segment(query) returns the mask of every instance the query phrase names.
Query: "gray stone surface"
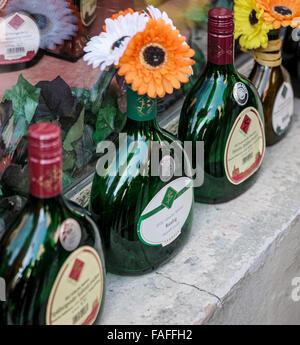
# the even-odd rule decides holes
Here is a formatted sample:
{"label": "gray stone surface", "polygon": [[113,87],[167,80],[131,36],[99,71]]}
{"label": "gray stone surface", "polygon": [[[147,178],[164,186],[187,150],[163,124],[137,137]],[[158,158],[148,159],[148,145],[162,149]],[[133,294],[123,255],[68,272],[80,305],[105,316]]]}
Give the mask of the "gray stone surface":
{"label": "gray stone surface", "polygon": [[[238,198],[228,203],[217,205],[196,204],[192,234],[186,247],[171,261],[152,273],[137,277],[122,277],[108,274],[106,300],[101,324],[199,324],[208,323],[212,324],[271,323],[300,323],[299,304],[291,300],[291,279],[300,274],[300,149],[300,121],[296,115],[292,128],[288,134],[280,143],[268,148],[258,181],[251,189]],[[300,110],[300,101],[295,105],[298,114]]]}

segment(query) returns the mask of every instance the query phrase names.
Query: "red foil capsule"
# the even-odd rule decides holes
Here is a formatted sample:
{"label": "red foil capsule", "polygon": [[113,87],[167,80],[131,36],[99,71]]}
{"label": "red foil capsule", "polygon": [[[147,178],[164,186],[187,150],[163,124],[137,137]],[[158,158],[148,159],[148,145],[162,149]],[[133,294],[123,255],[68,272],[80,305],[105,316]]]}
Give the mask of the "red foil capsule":
{"label": "red foil capsule", "polygon": [[234,59],[234,16],[232,11],[228,9],[224,8],[214,8],[209,11],[208,20],[208,61],[214,64],[223,65],[232,64]]}
{"label": "red foil capsule", "polygon": [[30,194],[39,198],[52,198],[62,193],[62,154],[61,131],[57,125],[50,123],[40,123],[30,126],[28,133],[28,155],[29,165],[30,187]]}

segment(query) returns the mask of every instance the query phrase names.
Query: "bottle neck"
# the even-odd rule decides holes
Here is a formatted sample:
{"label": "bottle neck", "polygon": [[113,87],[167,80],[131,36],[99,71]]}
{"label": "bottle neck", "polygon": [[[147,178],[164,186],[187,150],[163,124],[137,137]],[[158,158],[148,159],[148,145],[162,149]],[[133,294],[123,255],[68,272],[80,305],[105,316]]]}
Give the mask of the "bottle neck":
{"label": "bottle neck", "polygon": [[236,74],[237,72],[233,63],[229,64],[221,65],[210,62],[208,62],[207,65],[207,70],[209,74],[219,73],[221,75]]}
{"label": "bottle neck", "polygon": [[234,33],[226,35],[215,34],[212,32],[208,32],[208,62],[215,65],[233,65],[234,61]]}
{"label": "bottle neck", "polygon": [[30,187],[30,194],[34,197],[40,199],[48,199],[58,197],[62,192],[62,161],[61,157],[50,159],[38,160],[33,157],[29,157],[29,165]]}
{"label": "bottle neck", "polygon": [[127,117],[131,120],[141,124],[146,123],[154,122],[157,114],[157,100],[149,97],[148,95],[138,95],[138,93],[132,90],[132,89],[129,85],[127,88]]}
{"label": "bottle neck", "polygon": [[64,202],[64,200],[62,194],[60,194],[56,196],[47,198],[43,198],[35,196],[31,194],[29,197],[28,201],[31,206],[35,205],[34,206],[34,208],[38,209],[53,208],[53,209],[57,208],[61,208]]}

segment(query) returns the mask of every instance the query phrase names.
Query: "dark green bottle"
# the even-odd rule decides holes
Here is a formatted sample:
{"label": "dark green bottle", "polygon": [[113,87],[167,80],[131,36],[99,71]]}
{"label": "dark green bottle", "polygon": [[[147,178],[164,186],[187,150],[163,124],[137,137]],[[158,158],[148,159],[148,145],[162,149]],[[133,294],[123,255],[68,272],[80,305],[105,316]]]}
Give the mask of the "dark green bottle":
{"label": "dark green bottle", "polygon": [[[191,178],[181,171],[179,162],[184,154],[181,143],[171,135],[159,128],[156,122],[156,100],[145,96],[140,96],[128,87],[127,98],[127,122],[122,134],[111,144],[107,143],[107,147],[116,147],[110,160],[104,156],[98,162],[91,192],[90,208],[94,217],[99,219],[105,250],[107,268],[110,272],[120,274],[139,274],[152,270],[175,255],[178,250],[182,248],[188,237],[192,225],[193,207],[193,191]],[[153,150],[160,146],[161,150]]]}
{"label": "dark green bottle", "polygon": [[300,98],[300,28],[293,29],[292,27],[287,27],[283,42],[283,65],[288,71],[290,75],[295,95],[295,97]]}
{"label": "dark green bottle", "polygon": [[5,301],[0,302],[0,324],[25,325],[85,325],[92,324],[98,321],[103,303],[105,276],[105,268],[101,242],[98,230],[86,211],[65,201],[61,195],[62,189],[62,152],[59,126],[48,123],[40,123],[30,127],[28,135],[29,168],[30,172],[30,196],[27,203],[12,223],[6,230],[0,242],[0,272],[1,282],[5,281]]}
{"label": "dark green bottle", "polygon": [[[263,159],[265,150],[265,144],[264,123],[262,106],[257,92],[253,85],[237,73],[233,64],[234,54],[234,31],[233,14],[231,10],[223,8],[215,8],[209,11],[208,30],[208,61],[206,69],[185,100],[181,114],[178,133],[180,140],[193,142],[204,141],[204,165],[198,168],[204,170],[204,183],[199,187],[195,188],[195,197],[196,201],[208,203],[219,203],[233,199],[248,189],[253,183]],[[193,166],[199,163],[194,155],[193,160]]]}

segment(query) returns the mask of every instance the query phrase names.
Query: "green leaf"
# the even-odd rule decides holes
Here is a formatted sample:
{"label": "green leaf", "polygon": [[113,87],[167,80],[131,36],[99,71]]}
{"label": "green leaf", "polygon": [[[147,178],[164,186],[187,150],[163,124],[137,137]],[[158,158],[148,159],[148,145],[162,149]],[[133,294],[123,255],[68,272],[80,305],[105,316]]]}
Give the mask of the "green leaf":
{"label": "green leaf", "polygon": [[199,24],[201,24],[207,22],[208,13],[209,7],[207,6],[201,7],[197,6],[192,9],[188,10],[185,10],[183,13],[184,16],[193,21]]}
{"label": "green leaf", "polygon": [[72,181],[72,177],[68,174],[64,172],[63,175],[63,188],[65,188],[71,184],[73,180]]}
{"label": "green leaf", "polygon": [[78,119],[75,123],[70,129],[67,134],[65,139],[63,145],[64,150],[68,151],[72,151],[73,150],[72,143],[73,143],[81,138],[83,133],[84,127],[84,122],[85,108],[83,107],[80,115]]}
{"label": "green leaf", "polygon": [[72,152],[68,152],[66,151],[64,152],[63,161],[63,171],[73,170],[75,165],[75,160],[74,156]]}
{"label": "green leaf", "polygon": [[[18,80],[17,84],[10,89],[11,90],[6,90],[2,100],[3,102],[7,100],[13,101],[12,102],[14,114],[14,120],[17,124],[21,119],[22,123],[22,131],[20,128],[20,124],[18,133],[25,133],[34,115],[39,102],[40,93],[40,89],[33,86],[20,74]],[[14,133],[14,135],[16,138],[18,134]]]}
{"label": "green leaf", "polygon": [[17,122],[15,129],[13,133],[13,136],[16,138],[20,138],[24,136],[27,132],[28,124],[25,118],[24,117],[20,117]]}
{"label": "green leaf", "polygon": [[124,114],[118,109],[117,108],[117,112],[114,123],[114,131],[117,132],[121,132],[124,127],[126,123],[127,118],[126,114]]}
{"label": "green leaf", "polygon": [[107,107],[103,108],[100,109],[98,115],[96,125],[96,129],[94,133],[93,138],[96,144],[97,144],[103,140],[111,133],[114,131],[114,122],[117,114],[117,110],[115,107],[108,105]]}
{"label": "green leaf", "polygon": [[86,107],[86,109],[89,109],[91,104],[91,92],[88,90],[83,88],[79,88],[73,87],[71,88],[72,94],[78,101],[84,102],[83,103]]}
{"label": "green leaf", "polygon": [[3,188],[1,184],[0,185],[0,196],[3,196]]}

